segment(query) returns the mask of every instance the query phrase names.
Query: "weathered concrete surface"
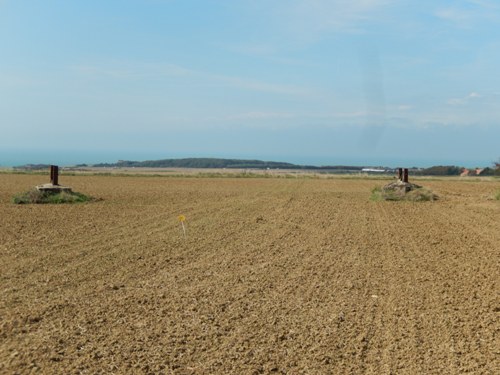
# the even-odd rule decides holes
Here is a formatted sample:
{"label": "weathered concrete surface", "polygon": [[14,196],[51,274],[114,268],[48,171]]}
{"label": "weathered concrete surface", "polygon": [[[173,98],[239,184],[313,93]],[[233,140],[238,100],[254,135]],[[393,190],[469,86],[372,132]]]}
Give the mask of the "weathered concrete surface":
{"label": "weathered concrete surface", "polygon": [[421,188],[421,186],[411,183],[406,183],[400,180],[395,181],[397,182],[393,182],[384,186],[382,189],[385,192],[392,191],[397,194],[399,195],[403,195],[411,191],[416,189]]}
{"label": "weathered concrete surface", "polygon": [[46,184],[44,184],[36,186],[36,189],[40,191],[46,192],[57,193],[66,192],[70,192],[73,190],[69,187],[60,185],[54,185],[50,183]]}

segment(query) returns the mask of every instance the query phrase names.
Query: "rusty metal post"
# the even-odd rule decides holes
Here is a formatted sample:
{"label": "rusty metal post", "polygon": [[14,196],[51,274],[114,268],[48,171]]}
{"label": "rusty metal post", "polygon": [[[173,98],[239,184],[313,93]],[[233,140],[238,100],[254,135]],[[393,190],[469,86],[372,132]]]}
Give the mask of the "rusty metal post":
{"label": "rusty metal post", "polygon": [[403,182],[407,183],[409,182],[408,175],[408,170],[406,167],[404,170]]}
{"label": "rusty metal post", "polygon": [[50,176],[51,184],[54,185],[58,185],[58,166],[52,165],[50,167]]}
{"label": "rusty metal post", "polygon": [[398,178],[401,182],[403,179],[403,168],[398,168]]}

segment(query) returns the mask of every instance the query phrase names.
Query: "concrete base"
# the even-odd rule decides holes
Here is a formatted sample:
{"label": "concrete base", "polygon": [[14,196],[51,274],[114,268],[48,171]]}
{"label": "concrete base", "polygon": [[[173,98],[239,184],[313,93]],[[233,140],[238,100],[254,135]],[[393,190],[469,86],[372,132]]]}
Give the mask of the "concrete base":
{"label": "concrete base", "polygon": [[70,187],[63,186],[59,185],[55,185],[48,183],[50,184],[45,184],[36,186],[36,189],[39,191],[53,193],[55,194],[63,192],[68,192],[68,193],[72,191]]}
{"label": "concrete base", "polygon": [[392,191],[401,195],[403,195],[411,191],[422,187],[420,186],[415,184],[402,182],[403,181],[399,180],[397,181],[386,185],[381,189],[384,191]]}

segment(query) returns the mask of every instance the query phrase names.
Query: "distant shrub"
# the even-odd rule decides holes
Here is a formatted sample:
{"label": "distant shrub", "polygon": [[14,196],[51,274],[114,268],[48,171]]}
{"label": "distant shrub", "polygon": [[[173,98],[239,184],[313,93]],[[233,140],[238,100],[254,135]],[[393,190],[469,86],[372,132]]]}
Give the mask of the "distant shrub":
{"label": "distant shrub", "polygon": [[463,170],[463,168],[456,166],[435,166],[414,172],[414,174],[428,176],[457,176],[461,174]]}
{"label": "distant shrub", "polygon": [[12,201],[16,204],[51,204],[74,203],[80,203],[90,201],[94,199],[81,193],[68,191],[63,191],[58,193],[46,192],[40,191],[36,189],[33,189],[26,192],[17,195],[13,197]]}
{"label": "distant shrub", "polygon": [[482,176],[494,176],[495,174],[495,170],[491,168],[487,167],[483,169],[479,175]]}

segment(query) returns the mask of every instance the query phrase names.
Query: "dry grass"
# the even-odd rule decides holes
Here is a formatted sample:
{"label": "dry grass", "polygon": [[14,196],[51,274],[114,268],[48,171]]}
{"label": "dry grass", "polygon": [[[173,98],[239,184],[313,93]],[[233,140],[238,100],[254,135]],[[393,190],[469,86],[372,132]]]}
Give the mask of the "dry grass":
{"label": "dry grass", "polygon": [[438,196],[428,189],[424,188],[419,188],[406,193],[403,193],[391,190],[385,190],[379,187],[373,188],[371,193],[370,200],[375,201],[400,201],[421,202],[434,201],[438,199]]}
{"label": "dry grass", "polygon": [[94,199],[81,193],[75,192],[71,192],[64,191],[57,193],[47,192],[43,192],[36,189],[32,189],[23,193],[18,194],[13,197],[12,202],[16,204],[52,204],[75,203],[79,203],[88,202]]}

